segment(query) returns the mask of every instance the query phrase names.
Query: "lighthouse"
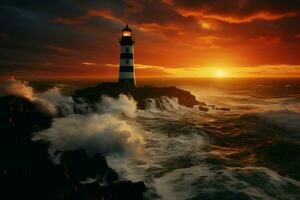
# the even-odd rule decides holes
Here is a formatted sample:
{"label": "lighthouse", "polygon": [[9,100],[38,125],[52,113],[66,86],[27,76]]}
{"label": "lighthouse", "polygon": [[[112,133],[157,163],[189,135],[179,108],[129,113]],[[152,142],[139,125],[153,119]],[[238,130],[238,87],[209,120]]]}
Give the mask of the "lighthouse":
{"label": "lighthouse", "polygon": [[119,83],[124,89],[128,89],[135,88],[136,86],[135,79],[134,58],[134,42],[132,34],[132,30],[126,24],[126,27],[122,30],[122,34],[121,38],[119,42],[121,46],[120,58],[119,75]]}

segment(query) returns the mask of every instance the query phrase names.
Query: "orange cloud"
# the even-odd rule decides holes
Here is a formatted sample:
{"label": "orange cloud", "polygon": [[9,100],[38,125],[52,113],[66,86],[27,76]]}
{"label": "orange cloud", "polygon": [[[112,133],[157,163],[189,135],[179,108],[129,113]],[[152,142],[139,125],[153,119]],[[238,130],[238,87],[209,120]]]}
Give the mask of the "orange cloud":
{"label": "orange cloud", "polygon": [[200,23],[202,28],[205,29],[211,29],[211,25],[210,24],[205,22],[202,22]]}
{"label": "orange cloud", "polygon": [[199,45],[198,49],[199,48],[206,48],[213,49],[220,48],[220,46],[215,43],[221,39],[221,38],[214,36],[206,35],[208,36],[202,36],[195,39],[195,43],[196,41]]}
{"label": "orange cloud", "polygon": [[114,15],[112,11],[108,9],[101,9],[99,10],[92,10],[88,11],[88,13],[76,19],[67,18],[63,17],[57,17],[54,21],[54,22],[63,24],[68,25],[76,25],[82,23],[86,21],[92,17],[96,17],[94,16],[100,17],[119,23],[124,24],[124,22],[119,18],[115,16]]}
{"label": "orange cloud", "polygon": [[298,13],[296,12],[276,13],[273,13],[269,11],[261,11],[250,15],[242,16],[235,15],[234,13],[225,15],[225,14],[212,13],[208,13],[200,10],[198,11],[191,10],[189,9],[180,8],[176,10],[182,15],[186,17],[192,16],[196,17],[200,19],[205,18],[210,19],[214,19],[230,23],[247,23],[251,22],[255,20],[266,20],[270,21],[279,19],[287,17],[297,16]]}
{"label": "orange cloud", "polygon": [[66,48],[54,45],[45,45],[45,47],[54,51],[61,54],[75,54],[78,52],[72,49]]}
{"label": "orange cloud", "polygon": [[93,10],[89,11],[88,16],[90,17],[99,16],[97,17],[102,17],[109,20],[119,23],[124,24],[123,20],[122,20],[119,18],[115,16],[114,15],[112,11],[108,9],[104,9],[100,10]]}
{"label": "orange cloud", "polygon": [[96,65],[96,63],[90,62],[83,62],[80,64],[89,66],[93,65]]}
{"label": "orange cloud", "polygon": [[279,37],[275,36],[259,36],[259,37],[251,39],[251,41],[261,45],[269,46],[272,45],[277,44],[281,41]]}
{"label": "orange cloud", "polygon": [[168,24],[162,25],[152,22],[154,23],[143,23],[138,25],[138,29],[142,31],[152,32],[164,34],[170,36],[170,35],[174,36],[176,35],[178,36],[183,35],[183,32],[175,25],[177,24]]}

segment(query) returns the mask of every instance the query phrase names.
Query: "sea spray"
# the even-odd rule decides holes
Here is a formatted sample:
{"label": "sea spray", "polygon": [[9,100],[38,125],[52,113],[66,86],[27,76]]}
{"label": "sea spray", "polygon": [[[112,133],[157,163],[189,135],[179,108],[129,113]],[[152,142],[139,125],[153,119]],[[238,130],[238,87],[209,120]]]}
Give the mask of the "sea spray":
{"label": "sea spray", "polygon": [[34,89],[30,86],[28,82],[24,81],[17,80],[13,78],[11,78],[4,81],[0,84],[0,96],[4,96],[9,95],[17,96],[27,98],[27,99],[32,100],[34,99]]}
{"label": "sea spray", "polygon": [[63,95],[60,90],[60,88],[55,87],[51,88],[46,91],[42,92],[37,92],[28,82],[24,81],[17,80],[13,78],[6,80],[0,84],[0,96],[12,95],[25,98],[35,103],[36,107],[43,112],[55,116],[58,114],[62,116],[71,115],[69,114],[74,114],[74,107],[83,108],[78,104],[76,104],[72,97]]}
{"label": "sea spray", "polygon": [[124,156],[136,154],[142,151],[143,139],[141,135],[135,132],[131,126],[124,121],[110,114],[91,114],[87,115],[71,115],[67,117],[54,119],[51,128],[35,134],[32,140],[36,141],[40,140],[50,142],[49,153],[52,159],[57,160],[57,153],[65,151],[74,150],[82,148],[86,149],[89,154],[94,154],[99,153],[104,156],[116,154]]}
{"label": "sea spray", "polygon": [[124,115],[128,117],[132,118],[136,117],[137,109],[137,103],[132,97],[122,94],[120,94],[118,98],[114,98],[106,96],[102,96],[99,103],[95,104],[97,105],[98,112],[105,113],[123,114]]}

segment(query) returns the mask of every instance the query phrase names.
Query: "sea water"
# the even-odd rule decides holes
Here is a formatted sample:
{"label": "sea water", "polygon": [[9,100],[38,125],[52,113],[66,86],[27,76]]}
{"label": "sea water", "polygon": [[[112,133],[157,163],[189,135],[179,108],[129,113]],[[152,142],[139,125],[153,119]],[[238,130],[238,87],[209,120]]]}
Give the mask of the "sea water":
{"label": "sea water", "polygon": [[[163,105],[158,106],[150,101],[145,110],[137,110],[135,118],[122,116],[122,120],[126,121],[145,141],[142,151],[136,156],[121,158],[117,156],[108,156],[108,163],[119,172],[122,178],[137,181],[143,180],[149,189],[146,195],[149,199],[181,200],[188,199],[218,199],[222,200],[243,199],[289,199],[293,200],[300,199],[300,79],[169,79],[157,80],[149,79],[136,81],[139,86],[146,85],[167,86],[174,85],[182,89],[190,91],[199,101],[204,102],[208,105],[230,108],[230,112],[210,108],[207,112],[194,108],[189,108],[179,105],[176,99],[170,98],[165,98],[159,103]],[[76,83],[55,81],[47,84],[61,84],[69,94],[72,90],[89,85],[94,85],[93,81]]]}

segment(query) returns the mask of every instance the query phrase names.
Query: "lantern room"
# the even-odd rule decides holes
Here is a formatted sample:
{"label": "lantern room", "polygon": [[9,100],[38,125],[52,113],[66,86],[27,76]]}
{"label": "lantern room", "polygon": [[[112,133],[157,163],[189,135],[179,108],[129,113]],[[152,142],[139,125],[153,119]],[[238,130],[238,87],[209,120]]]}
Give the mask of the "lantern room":
{"label": "lantern room", "polygon": [[122,37],[132,37],[132,31],[128,26],[127,24],[126,26],[122,31]]}

